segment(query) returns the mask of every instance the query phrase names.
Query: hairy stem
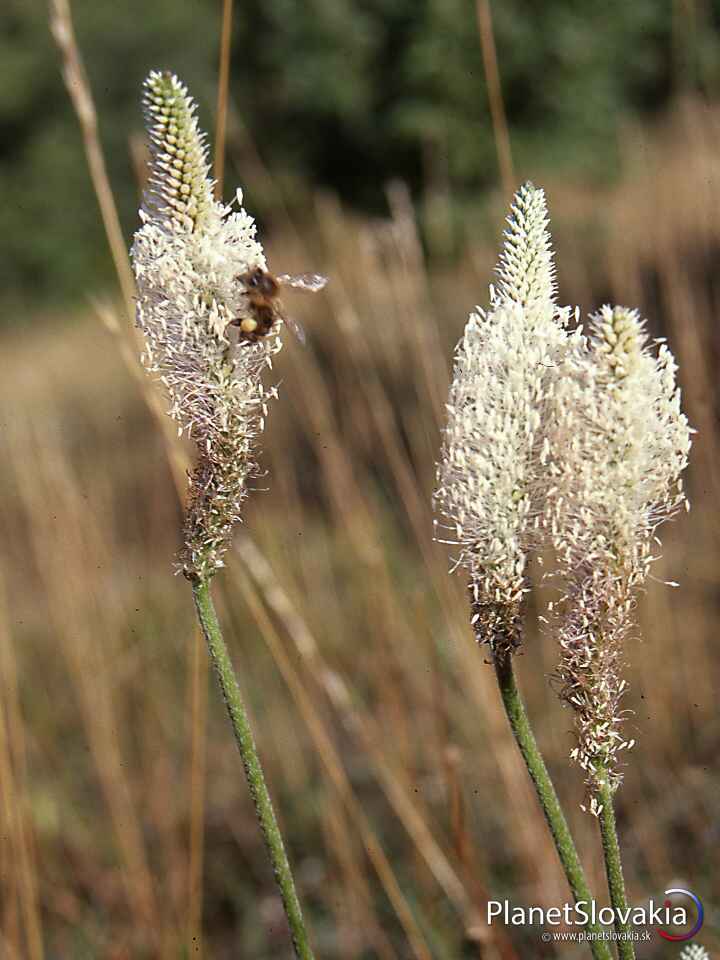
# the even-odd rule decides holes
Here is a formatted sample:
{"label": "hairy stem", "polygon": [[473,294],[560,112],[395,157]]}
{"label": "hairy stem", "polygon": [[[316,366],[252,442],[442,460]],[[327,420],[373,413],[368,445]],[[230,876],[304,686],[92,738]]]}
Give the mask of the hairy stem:
{"label": "hairy stem", "polygon": [[[510,653],[498,653],[493,655],[493,662],[500,692],[511,728],[524,760],[552,835],[561,862],[575,901],[584,901],[589,905],[592,898],[576,848],[554,787],[537,744],[515,677]],[[607,945],[599,939],[594,938],[589,942],[594,960],[612,960],[612,955]],[[598,924],[589,924],[585,927],[589,934],[601,935],[602,929]]]}
{"label": "hairy stem", "polygon": [[244,767],[249,788],[287,916],[296,956],[301,960],[313,960],[313,953],[310,947],[292,874],[265,780],[244,704],[234,671],[211,598],[208,581],[204,579],[193,580],[193,592],[197,613],[223,695]]}
{"label": "hairy stem", "polygon": [[602,809],[599,814],[599,820],[607,879],[611,902],[615,915],[615,929],[619,938],[617,943],[619,960],[635,960],[635,952],[633,943],[629,936],[632,928],[629,922],[623,923],[619,918],[620,911],[627,912],[627,901],[613,802],[613,796],[606,770],[599,766],[596,770],[598,784],[596,794]]}

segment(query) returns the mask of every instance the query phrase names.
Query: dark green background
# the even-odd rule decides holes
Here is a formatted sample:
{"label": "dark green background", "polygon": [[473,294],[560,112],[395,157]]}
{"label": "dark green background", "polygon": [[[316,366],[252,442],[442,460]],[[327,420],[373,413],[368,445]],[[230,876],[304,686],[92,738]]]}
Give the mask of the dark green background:
{"label": "dark green background", "polygon": [[[247,206],[271,227],[278,197],[301,215],[314,187],[336,190],[347,205],[378,215],[385,211],[384,186],[392,177],[407,180],[418,197],[439,175],[459,217],[481,204],[486,190],[497,182],[496,164],[473,0],[243,0],[235,5],[231,94],[244,131],[231,124],[228,182],[243,182],[242,151],[251,143],[275,178],[274,194],[246,196]],[[712,98],[720,85],[720,2],[689,4],[640,0],[606,3],[506,0],[493,6],[497,48],[516,164],[523,175],[540,177],[549,170],[587,181],[613,177],[624,118],[661,111],[673,97],[692,89]],[[109,282],[111,269],[83,156],[77,124],[60,78],[58,57],[49,34],[45,6],[25,0],[7,0],[0,11],[0,184],[0,285],[4,299],[15,307],[54,301],[79,302],[88,291]],[[200,101],[203,125],[212,132],[221,3],[204,0],[129,0],[121,6],[102,1],[75,3],[76,29],[100,112],[102,137],[127,236],[134,227],[138,195],[129,152],[129,136],[140,134],[139,86],[150,68],[172,68]]]}

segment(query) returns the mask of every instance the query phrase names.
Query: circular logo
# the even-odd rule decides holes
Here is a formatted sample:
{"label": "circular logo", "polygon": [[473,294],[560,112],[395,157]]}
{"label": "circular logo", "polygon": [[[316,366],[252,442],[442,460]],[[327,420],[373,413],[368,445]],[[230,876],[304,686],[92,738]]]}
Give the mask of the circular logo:
{"label": "circular logo", "polygon": [[[676,895],[680,895],[689,898],[695,906],[697,913],[697,918],[694,926],[689,932],[681,935],[675,935],[658,928],[659,935],[666,940],[675,942],[689,940],[697,934],[703,925],[704,915],[704,908],[699,898],[693,892],[680,888],[671,888],[665,891],[665,896]],[[671,904],[669,900],[665,902],[665,906],[669,908]]]}

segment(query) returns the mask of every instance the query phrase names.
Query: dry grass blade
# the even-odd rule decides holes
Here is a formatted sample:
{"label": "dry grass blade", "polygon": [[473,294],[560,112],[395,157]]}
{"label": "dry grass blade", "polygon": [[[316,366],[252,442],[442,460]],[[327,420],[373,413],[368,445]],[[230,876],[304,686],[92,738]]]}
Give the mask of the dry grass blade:
{"label": "dry grass blade", "polygon": [[228,102],[228,93],[232,31],[233,0],[223,0],[223,11],[221,33],[217,106],[214,165],[215,195],[217,199],[221,199],[223,191]]}
{"label": "dry grass blade", "polygon": [[255,593],[244,578],[238,578],[242,592],[276,664],[298,706],[317,749],[317,753],[331,781],[347,808],[351,821],[359,831],[365,848],[408,939],[416,960],[431,960],[431,953],[401,887],[368,819],[356,797],[334,744],[307,690],[312,678],[321,675],[316,672],[317,664],[313,664],[313,670],[307,678],[301,678],[281,643],[280,639]]}
{"label": "dry grass blade", "polygon": [[2,694],[0,709],[0,790],[4,814],[3,860],[7,863],[8,887],[14,894],[6,900],[5,910],[14,909],[18,905],[24,922],[26,947],[22,949],[20,933],[15,924],[2,923],[8,937],[13,937],[18,956],[27,955],[30,960],[41,960],[44,954],[41,917],[39,909],[33,831],[28,811],[25,729],[19,701],[17,681],[17,666],[7,619],[3,584],[0,587],[0,679]]}
{"label": "dry grass blade", "polygon": [[[97,643],[91,625],[80,618],[87,557],[100,558],[110,567],[100,539],[86,521],[82,528],[76,528],[65,537],[63,531],[57,530],[54,538],[47,538],[47,532],[35,527],[32,544],[46,594],[50,599],[54,630],[73,639],[63,646],[72,683],[76,690],[94,762],[109,812],[116,844],[125,868],[124,878],[127,901],[137,921],[139,930],[159,947],[158,908],[140,820],[126,769],[120,734],[122,726],[118,718],[105,646]],[[29,518],[42,512],[39,504],[52,501],[64,516],[85,516],[80,494],[62,450],[55,444],[53,429],[47,423],[36,438],[35,446],[37,461],[32,483],[22,484],[23,502]],[[60,561],[67,549],[76,567]],[[58,568],[64,569],[64,578],[55,575]],[[109,603],[101,616],[110,614]]]}
{"label": "dry grass blade", "polygon": [[505,197],[508,201],[514,192],[516,182],[508,129],[501,87],[499,70],[492,23],[490,0],[477,0],[476,11],[482,51],[485,74],[499,168]]}
{"label": "dry grass blade", "polygon": [[50,25],[53,36],[62,56],[62,71],[66,86],[80,124],[89,169],[122,293],[128,318],[131,323],[134,312],[134,296],[135,286],[129,262],[125,240],[123,236],[99,138],[97,115],[91,91],[75,36],[69,0],[50,0]]}

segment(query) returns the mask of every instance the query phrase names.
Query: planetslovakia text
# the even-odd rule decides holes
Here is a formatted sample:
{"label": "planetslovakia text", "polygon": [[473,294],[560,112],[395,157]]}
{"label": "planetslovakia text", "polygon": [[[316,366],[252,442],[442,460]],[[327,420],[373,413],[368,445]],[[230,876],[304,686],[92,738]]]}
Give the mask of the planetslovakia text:
{"label": "planetslovakia text", "polygon": [[545,926],[574,925],[585,926],[589,924],[614,925],[616,921],[624,925],[629,924],[640,927],[664,925],[685,925],[688,921],[688,911],[682,906],[668,906],[664,903],[656,904],[651,898],[645,905],[616,910],[610,906],[598,907],[595,901],[578,901],[572,904],[566,903],[562,907],[516,906],[507,901],[489,900],[487,904],[487,923],[491,924],[497,920],[512,926],[540,925]]}

